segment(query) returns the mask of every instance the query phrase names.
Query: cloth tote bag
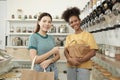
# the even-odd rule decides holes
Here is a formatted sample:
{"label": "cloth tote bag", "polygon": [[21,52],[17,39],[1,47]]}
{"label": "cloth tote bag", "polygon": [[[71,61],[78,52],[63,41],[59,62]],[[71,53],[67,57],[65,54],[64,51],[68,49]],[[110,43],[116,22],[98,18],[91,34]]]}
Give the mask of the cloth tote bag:
{"label": "cloth tote bag", "polygon": [[45,68],[44,71],[45,72],[39,72],[35,70],[33,70],[34,64],[36,57],[36,55],[32,62],[31,69],[24,69],[20,72],[22,72],[21,79],[22,80],[54,80],[54,72],[46,72]]}

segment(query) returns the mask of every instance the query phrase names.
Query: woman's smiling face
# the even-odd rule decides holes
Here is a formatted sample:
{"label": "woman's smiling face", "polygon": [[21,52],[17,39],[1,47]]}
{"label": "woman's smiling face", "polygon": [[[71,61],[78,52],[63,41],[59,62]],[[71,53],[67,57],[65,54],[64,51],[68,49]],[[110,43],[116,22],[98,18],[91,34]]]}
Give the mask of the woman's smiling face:
{"label": "woman's smiling face", "polygon": [[69,23],[72,28],[76,31],[76,30],[80,29],[80,19],[76,16],[71,16],[69,19]]}
{"label": "woman's smiling face", "polygon": [[51,28],[52,22],[51,18],[48,16],[44,16],[44,18],[43,16],[39,22],[40,27],[40,31],[41,30],[46,32]]}

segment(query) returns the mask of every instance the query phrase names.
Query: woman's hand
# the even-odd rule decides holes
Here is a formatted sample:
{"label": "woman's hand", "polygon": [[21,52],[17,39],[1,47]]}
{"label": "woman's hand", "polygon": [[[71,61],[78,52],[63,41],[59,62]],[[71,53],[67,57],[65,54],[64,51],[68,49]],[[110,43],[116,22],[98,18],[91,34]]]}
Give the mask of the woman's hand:
{"label": "woman's hand", "polygon": [[52,53],[54,54],[59,53],[59,47],[55,47],[51,50],[51,54]]}
{"label": "woman's hand", "polygon": [[69,64],[75,66],[77,66],[81,64],[79,61],[79,58],[69,58],[68,61]]}
{"label": "woman's hand", "polygon": [[40,66],[44,69],[46,69],[49,65],[51,63],[51,59],[47,59],[49,60],[46,60],[40,63]]}

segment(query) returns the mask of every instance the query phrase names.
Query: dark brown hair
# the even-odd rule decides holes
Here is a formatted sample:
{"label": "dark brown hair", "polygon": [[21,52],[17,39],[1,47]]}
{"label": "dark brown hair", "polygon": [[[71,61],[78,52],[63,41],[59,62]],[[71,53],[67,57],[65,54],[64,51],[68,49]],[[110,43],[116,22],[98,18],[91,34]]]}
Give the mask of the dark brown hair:
{"label": "dark brown hair", "polygon": [[80,21],[79,14],[80,16],[80,9],[76,7],[71,7],[69,8],[68,8],[64,11],[62,15],[62,19],[63,19],[67,22],[69,22],[69,18],[72,16],[77,16]]}
{"label": "dark brown hair", "polygon": [[49,13],[43,12],[45,13],[41,13],[38,18],[37,23],[37,25],[34,31],[34,33],[35,33],[39,32],[40,28],[40,26],[38,22],[43,18],[41,17],[48,16],[51,18],[52,21],[52,17]]}

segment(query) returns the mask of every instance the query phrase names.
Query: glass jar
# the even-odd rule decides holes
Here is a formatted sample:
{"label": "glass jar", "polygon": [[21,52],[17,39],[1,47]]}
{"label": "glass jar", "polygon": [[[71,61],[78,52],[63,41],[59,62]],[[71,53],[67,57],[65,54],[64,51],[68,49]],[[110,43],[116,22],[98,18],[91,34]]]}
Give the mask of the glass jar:
{"label": "glass jar", "polygon": [[13,13],[11,16],[12,19],[15,19],[15,15]]}
{"label": "glass jar", "polygon": [[14,39],[13,37],[12,44],[14,46],[22,46],[22,39],[19,37],[15,37]]}
{"label": "glass jar", "polygon": [[15,37],[11,38],[12,42],[12,46],[16,46]]}
{"label": "glass jar", "polygon": [[17,13],[18,19],[22,19],[23,14],[23,10],[21,9],[17,9]]}
{"label": "glass jar", "polygon": [[56,33],[56,27],[53,25],[52,25],[50,30],[48,31],[51,33]]}
{"label": "glass jar", "polygon": [[16,32],[19,33],[21,32],[21,27],[17,26],[16,28]]}
{"label": "glass jar", "polygon": [[29,15],[29,19],[32,19],[32,15]]}
{"label": "glass jar", "polygon": [[105,54],[105,44],[102,44],[102,54]]}
{"label": "glass jar", "polygon": [[10,33],[13,33],[14,31],[14,26],[10,26]]}
{"label": "glass jar", "polygon": [[32,28],[31,26],[27,28],[27,32],[30,33],[34,32],[33,31],[33,26]]}
{"label": "glass jar", "polygon": [[27,19],[28,18],[27,15],[24,15],[24,19]]}
{"label": "glass jar", "polygon": [[99,47],[98,51],[101,55],[102,53],[102,45],[101,44],[98,45]]}
{"label": "glass jar", "polygon": [[23,46],[23,40],[19,37],[15,39],[17,39],[17,46]]}
{"label": "glass jar", "polygon": [[25,33],[26,31],[26,27],[22,27],[22,32]]}
{"label": "glass jar", "polygon": [[115,56],[115,47],[114,46],[110,46],[110,50],[109,57],[114,58]]}
{"label": "glass jar", "polygon": [[116,60],[120,60],[120,47],[116,47],[115,58]]}
{"label": "glass jar", "polygon": [[[117,3],[116,1],[112,9],[112,10],[116,17],[115,24],[119,24],[120,22],[120,4],[117,0]],[[112,0],[112,1],[113,1],[114,0]]]}
{"label": "glass jar", "polygon": [[26,44],[24,45],[28,46],[29,42],[28,44],[29,40],[29,38],[26,38],[25,42]]}
{"label": "glass jar", "polygon": [[23,37],[22,39],[23,43],[22,41],[23,46],[26,46],[26,37]]}
{"label": "glass jar", "polygon": [[58,32],[61,33],[68,33],[68,27],[65,25],[61,25],[60,27],[59,25]]}
{"label": "glass jar", "polygon": [[105,47],[105,55],[108,56],[109,54],[109,45],[106,44]]}

